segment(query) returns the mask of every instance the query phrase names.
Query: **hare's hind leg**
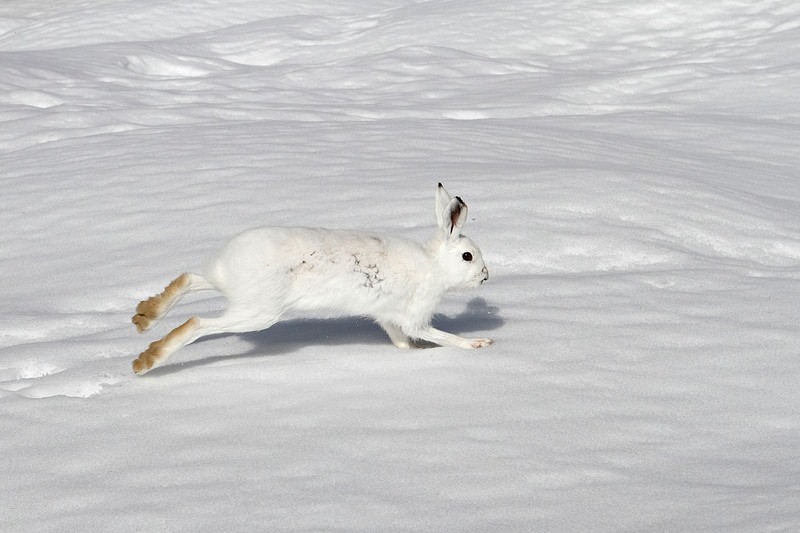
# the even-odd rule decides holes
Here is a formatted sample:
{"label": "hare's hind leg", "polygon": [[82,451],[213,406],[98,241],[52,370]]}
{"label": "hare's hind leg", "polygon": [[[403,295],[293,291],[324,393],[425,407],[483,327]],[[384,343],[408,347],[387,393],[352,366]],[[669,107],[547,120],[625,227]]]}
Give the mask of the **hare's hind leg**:
{"label": "hare's hind leg", "polygon": [[140,333],[149,329],[164,315],[187,293],[202,290],[210,290],[215,288],[204,278],[196,274],[184,273],[172,281],[162,292],[139,303],[136,309],[136,314],[132,317],[132,321]]}
{"label": "hare's hind leg", "polygon": [[202,337],[222,333],[241,333],[266,329],[275,323],[281,317],[279,313],[269,314],[250,312],[244,309],[231,309],[220,318],[205,318],[193,317],[183,324],[173,330],[162,339],[154,342],[133,361],[133,369],[136,374],[142,375],[162,363],[171,355],[181,348]]}
{"label": "hare's hind leg", "polygon": [[162,339],[151,343],[147,349],[139,355],[132,365],[134,372],[141,375],[147,372],[160,363],[176,351],[187,344],[192,341],[199,327],[201,319],[197,317],[192,317],[186,322],[173,330]]}

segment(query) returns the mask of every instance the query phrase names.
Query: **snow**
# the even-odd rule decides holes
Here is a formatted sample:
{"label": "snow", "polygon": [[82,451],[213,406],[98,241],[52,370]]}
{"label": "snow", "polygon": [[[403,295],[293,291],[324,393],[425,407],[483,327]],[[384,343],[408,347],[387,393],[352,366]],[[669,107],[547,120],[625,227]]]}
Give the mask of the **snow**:
{"label": "snow", "polygon": [[[800,529],[800,334],[800,207],[799,4],[791,1],[529,1],[365,0],[101,2],[32,0],[0,3],[0,290],[4,306],[0,326],[0,528],[4,531],[455,531],[790,531]],[[466,233],[482,247],[492,278],[476,291],[448,296],[435,321],[444,330],[496,339],[493,346],[472,352],[448,347],[400,352],[368,319],[293,316],[263,332],[215,337],[192,344],[145,377],[134,377],[129,363],[151,342],[194,314],[217,314],[222,299],[186,299],[154,331],[139,336],[130,321],[138,301],[154,294],[183,270],[195,270],[232,235],[256,225],[302,225],[361,229],[423,240],[434,230],[433,197],[438,180],[469,204]]]}

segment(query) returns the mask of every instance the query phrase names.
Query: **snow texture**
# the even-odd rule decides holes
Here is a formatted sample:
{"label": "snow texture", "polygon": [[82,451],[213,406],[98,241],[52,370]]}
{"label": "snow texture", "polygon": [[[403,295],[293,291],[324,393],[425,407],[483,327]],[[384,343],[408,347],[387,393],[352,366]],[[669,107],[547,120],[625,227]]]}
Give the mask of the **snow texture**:
{"label": "snow texture", "polygon": [[[800,183],[800,5],[795,1],[462,0],[138,1],[0,2],[0,295],[0,530],[11,532],[97,531],[800,531]],[[423,240],[434,230],[433,195],[439,180],[471,207],[466,232],[482,249],[492,277],[476,291],[448,296],[434,325],[462,335],[493,337],[494,346],[470,351],[453,348],[397,350],[377,325],[361,318],[290,317],[264,332],[219,336],[190,345],[145,377],[134,376],[130,362],[151,342],[193,315],[219,314],[222,299],[188,298],[152,331],[140,336],[129,321],[136,306],[184,270],[197,270],[230,236],[256,225],[297,225],[355,229]]]}

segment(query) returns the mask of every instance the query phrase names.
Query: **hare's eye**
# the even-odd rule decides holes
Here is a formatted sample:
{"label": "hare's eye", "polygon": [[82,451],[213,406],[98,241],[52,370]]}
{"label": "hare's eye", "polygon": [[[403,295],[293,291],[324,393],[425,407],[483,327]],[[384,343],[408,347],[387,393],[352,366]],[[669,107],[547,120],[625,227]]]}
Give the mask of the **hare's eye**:
{"label": "hare's eye", "polygon": [[464,252],[462,255],[462,259],[465,261],[470,262],[473,260],[473,255],[469,252]]}

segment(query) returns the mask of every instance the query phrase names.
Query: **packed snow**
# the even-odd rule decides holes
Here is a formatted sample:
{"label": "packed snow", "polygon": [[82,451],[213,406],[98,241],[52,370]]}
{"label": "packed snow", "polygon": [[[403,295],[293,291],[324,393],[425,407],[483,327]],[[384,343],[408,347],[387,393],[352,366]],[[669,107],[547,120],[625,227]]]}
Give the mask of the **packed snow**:
{"label": "packed snow", "polygon": [[[0,2],[0,295],[0,530],[10,532],[109,531],[800,531],[800,67],[800,4],[794,1],[476,0],[132,1]],[[442,347],[399,351],[375,323],[360,317],[291,316],[264,332],[217,336],[189,345],[143,378],[133,375],[130,363],[147,345],[193,315],[215,316],[225,307],[222,297],[190,297],[144,336],[129,322],[138,302],[158,292],[182,271],[197,271],[233,234],[262,225],[342,227],[423,240],[435,231],[433,196],[439,180],[470,206],[465,233],[481,246],[491,279],[477,290],[448,295],[433,322],[443,330],[496,341],[479,351]]]}

